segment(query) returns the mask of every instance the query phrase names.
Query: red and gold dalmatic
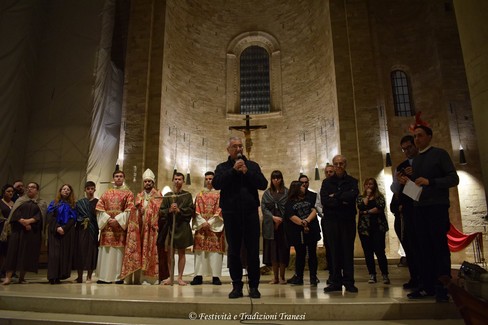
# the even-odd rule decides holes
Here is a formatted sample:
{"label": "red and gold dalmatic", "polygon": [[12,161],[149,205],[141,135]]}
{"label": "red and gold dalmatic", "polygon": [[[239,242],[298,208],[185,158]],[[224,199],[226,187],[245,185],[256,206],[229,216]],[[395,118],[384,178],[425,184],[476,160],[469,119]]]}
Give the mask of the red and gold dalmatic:
{"label": "red and gold dalmatic", "polygon": [[[134,197],[132,192],[126,187],[119,188],[108,189],[101,197],[98,202],[96,208],[97,212],[105,212],[111,218],[115,218],[123,212],[129,212],[134,206]],[[100,230],[100,247],[125,247],[126,241],[126,231],[119,223],[114,226],[108,224]]]}
{"label": "red and gold dalmatic", "polygon": [[[225,241],[223,221],[220,208],[219,206],[220,192],[215,190],[210,190],[205,189],[198,194],[195,200],[195,209],[196,215],[193,222],[193,229],[195,230],[194,241],[194,251],[200,251],[225,253]],[[210,224],[210,228],[202,229],[201,226],[206,222]]]}
{"label": "red and gold dalmatic", "polygon": [[122,267],[121,279],[135,272],[140,269],[144,271],[144,275],[150,277],[157,277],[159,272],[158,261],[157,243],[158,229],[158,214],[162,200],[162,196],[154,187],[148,195],[144,192],[137,194],[134,208],[131,211],[128,223],[127,234],[127,239]]}

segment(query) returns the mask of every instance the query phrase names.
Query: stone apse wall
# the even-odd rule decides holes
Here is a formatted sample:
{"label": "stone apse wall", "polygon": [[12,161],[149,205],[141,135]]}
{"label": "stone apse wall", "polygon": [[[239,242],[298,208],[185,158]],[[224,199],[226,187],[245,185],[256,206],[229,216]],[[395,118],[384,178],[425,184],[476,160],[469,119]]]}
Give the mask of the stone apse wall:
{"label": "stone apse wall", "polygon": [[[311,188],[319,190],[321,181],[314,181],[314,167],[317,162],[323,179],[323,167],[336,153],[343,153],[348,159],[348,171],[361,182],[368,177],[376,177],[385,192],[391,182],[391,168],[384,168],[384,156],[387,151],[391,152],[394,166],[403,160],[399,142],[413,118],[395,117],[389,77],[392,70],[400,67],[410,74],[415,107],[434,128],[434,145],[446,148],[457,162],[460,139],[467,152],[469,165],[458,166],[464,189],[451,192],[453,223],[470,231],[482,231],[481,216],[486,214],[485,194],[480,181],[479,162],[468,91],[454,13],[441,1],[415,1],[406,8],[401,1],[243,1],[233,0],[209,1],[143,0],[132,3],[128,40],[124,100],[124,126],[121,140],[124,156],[124,168],[128,174],[128,183],[135,192],[141,189],[141,174],[146,167],[157,173],[159,189],[169,184],[174,167],[184,173],[191,172],[192,184],[186,187],[195,194],[203,187],[203,173],[226,159],[226,141],[230,134],[243,135],[236,131],[229,131],[229,126],[244,125],[243,116],[237,114],[238,90],[238,60],[240,52],[248,45],[262,45],[270,54],[272,113],[252,116],[251,125],[266,125],[267,129],[252,132],[253,145],[251,155],[261,166],[266,177],[275,169],[282,170],[287,184],[297,178],[301,168],[312,179]],[[397,256],[398,241],[394,231],[389,231],[388,256]],[[393,216],[389,216],[390,224],[393,230]]]}

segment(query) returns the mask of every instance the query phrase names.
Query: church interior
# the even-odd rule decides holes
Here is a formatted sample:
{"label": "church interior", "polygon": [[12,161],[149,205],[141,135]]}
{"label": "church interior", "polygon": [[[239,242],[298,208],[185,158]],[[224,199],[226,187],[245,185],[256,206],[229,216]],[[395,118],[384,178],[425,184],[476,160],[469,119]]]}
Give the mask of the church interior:
{"label": "church interior", "polygon": [[[18,179],[40,183],[40,196],[50,201],[62,184],[71,183],[78,198],[82,196],[85,180],[95,181],[99,196],[108,188],[116,165],[126,173],[126,183],[135,194],[142,189],[142,172],[148,168],[155,172],[158,190],[170,185],[175,169],[186,175],[185,189],[195,195],[204,187],[204,173],[227,159],[226,145],[230,135],[243,137],[246,157],[259,163],[267,179],[273,170],[282,170],[286,185],[303,173],[310,177],[310,188],[319,192],[326,166],[337,153],[347,157],[347,172],[361,182],[374,176],[388,201],[393,197],[390,188],[395,167],[405,159],[399,140],[408,133],[417,113],[433,128],[433,145],[445,149],[454,161],[460,180],[459,186],[450,190],[450,218],[453,225],[464,233],[482,232],[482,243],[487,247],[488,132],[486,127],[488,98],[488,29],[485,22],[488,6],[485,0],[263,0],[92,0],[80,1],[4,0],[0,5],[0,66],[1,104],[0,175],[4,184]],[[68,308],[82,308],[76,314],[103,315],[102,308],[131,321],[123,311],[132,301],[138,305],[134,317],[187,318],[188,312],[229,313],[248,312],[249,300],[223,310],[226,289],[183,287],[165,288],[161,290],[120,286],[113,288],[68,283],[52,291],[31,285],[0,288],[0,308],[13,314],[17,303],[42,298],[67,303]],[[253,306],[258,313],[274,315],[287,309],[291,315],[308,313],[307,321],[369,321],[409,319],[401,324],[463,322],[454,304],[410,303],[403,297],[401,285],[406,270],[398,269],[391,278],[398,284],[373,290],[365,284],[359,287],[359,296],[327,295],[321,290],[263,289],[263,299]],[[471,247],[451,255],[453,265],[477,261],[476,252]],[[387,258],[399,261],[399,240],[392,230],[387,235]],[[151,312],[160,303],[168,304],[168,313]],[[32,311],[56,313],[54,309],[39,305]],[[216,300],[199,306],[198,300],[211,295]],[[362,261],[362,252],[356,239],[356,258]],[[317,304],[330,307],[331,312],[317,311]],[[36,316],[25,316],[24,323],[35,323]],[[389,213],[388,222],[393,230],[394,215]],[[100,303],[81,304],[86,297]],[[32,285],[43,287],[39,276]],[[357,270],[367,275],[363,264]],[[351,303],[356,309],[350,314]]]}

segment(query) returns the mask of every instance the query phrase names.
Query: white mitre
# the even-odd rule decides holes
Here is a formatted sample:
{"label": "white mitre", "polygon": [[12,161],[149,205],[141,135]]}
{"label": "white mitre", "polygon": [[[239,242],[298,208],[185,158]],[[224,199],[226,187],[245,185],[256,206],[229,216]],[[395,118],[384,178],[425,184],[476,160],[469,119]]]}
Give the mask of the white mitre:
{"label": "white mitre", "polygon": [[155,182],[155,176],[153,172],[148,168],[143,174],[143,181],[146,180],[150,180],[154,182]]}

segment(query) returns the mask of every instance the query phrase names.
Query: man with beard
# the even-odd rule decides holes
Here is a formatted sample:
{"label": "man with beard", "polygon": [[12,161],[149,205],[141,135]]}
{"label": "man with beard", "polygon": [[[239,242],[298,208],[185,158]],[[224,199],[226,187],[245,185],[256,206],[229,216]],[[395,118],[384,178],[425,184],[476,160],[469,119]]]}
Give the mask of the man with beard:
{"label": "man with beard", "polygon": [[[180,286],[185,286],[186,282],[183,279],[183,274],[186,262],[186,248],[193,245],[193,238],[190,225],[190,222],[194,214],[194,208],[192,196],[189,192],[182,190],[184,179],[184,175],[178,171],[173,177],[173,191],[165,194],[159,211],[160,221],[160,226],[158,236],[158,245],[163,246],[168,255],[170,275],[174,274],[174,253],[178,252],[178,276],[177,281]],[[160,284],[164,285],[173,285],[173,276],[171,276]]]}
{"label": "man with beard", "polygon": [[143,283],[146,284],[157,281],[156,277],[158,276],[159,272],[157,244],[159,210],[162,200],[162,196],[155,187],[155,174],[148,168],[143,174],[143,182],[144,190],[138,194],[135,199],[135,205],[131,212],[128,223],[125,251],[122,268],[121,278],[125,278],[127,283],[141,284],[141,272],[143,272]]}
{"label": "man with beard", "polygon": [[6,277],[3,284],[7,285],[11,283],[12,276],[15,271],[20,271],[19,283],[26,283],[25,278],[25,272],[32,272],[37,273],[38,267],[42,236],[43,222],[45,219],[47,208],[46,202],[38,197],[39,187],[38,183],[30,182],[27,187],[27,194],[17,200],[6,222],[1,235],[2,239],[8,237],[8,249],[4,267],[6,271]]}

